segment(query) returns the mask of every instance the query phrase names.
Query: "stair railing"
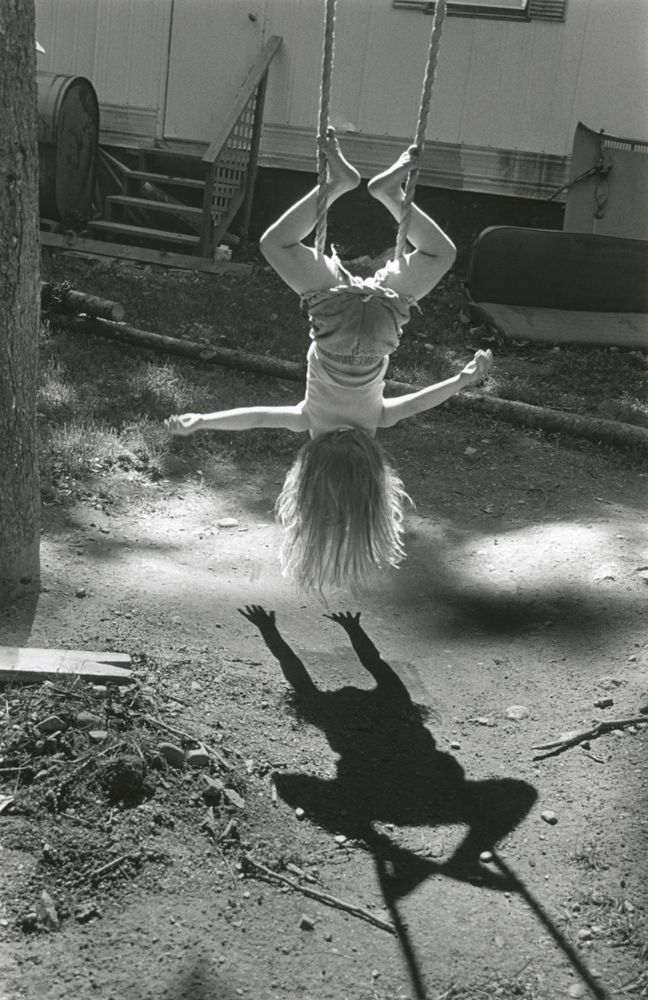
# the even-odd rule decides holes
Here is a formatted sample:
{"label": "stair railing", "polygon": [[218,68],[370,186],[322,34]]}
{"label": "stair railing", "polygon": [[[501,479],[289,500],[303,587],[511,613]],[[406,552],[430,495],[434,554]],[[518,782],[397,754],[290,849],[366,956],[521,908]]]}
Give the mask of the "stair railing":
{"label": "stair railing", "polygon": [[201,159],[206,168],[201,237],[198,252],[202,257],[212,257],[215,248],[242,205],[241,233],[244,238],[248,233],[258,163],[268,71],[271,63],[282,43],[281,36],[271,36],[248,73],[240,88],[229,116]]}

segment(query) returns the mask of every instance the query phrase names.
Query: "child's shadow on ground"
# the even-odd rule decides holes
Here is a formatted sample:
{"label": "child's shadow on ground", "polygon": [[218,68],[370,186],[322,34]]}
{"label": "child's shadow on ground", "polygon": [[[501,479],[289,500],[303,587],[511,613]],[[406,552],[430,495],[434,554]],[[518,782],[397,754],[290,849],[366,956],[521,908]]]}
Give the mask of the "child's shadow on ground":
{"label": "child's shadow on ground", "polygon": [[[410,892],[430,875],[438,874],[499,889],[513,889],[509,881],[480,864],[480,853],[491,849],[520,823],[538,797],[534,788],[525,782],[509,778],[468,781],[455,757],[437,750],[433,736],[425,726],[424,711],[413,703],[407,690],[359,624],[360,614],[342,613],[328,616],[344,628],[362,665],[377,683],[370,691],[350,686],[332,691],[321,691],[276,627],[274,614],[254,604],[241,611],[259,630],[293,690],[298,715],[324,732],[332,748],[339,756],[336,778],[329,780],[306,774],[276,774],[275,782],[281,798],[293,807],[303,807],[310,819],[331,832],[364,841],[374,857],[385,901],[392,902]],[[391,823],[402,826],[433,826],[464,823],[468,828],[465,837],[449,859],[440,863],[420,857],[401,847],[375,828],[375,823]]]}

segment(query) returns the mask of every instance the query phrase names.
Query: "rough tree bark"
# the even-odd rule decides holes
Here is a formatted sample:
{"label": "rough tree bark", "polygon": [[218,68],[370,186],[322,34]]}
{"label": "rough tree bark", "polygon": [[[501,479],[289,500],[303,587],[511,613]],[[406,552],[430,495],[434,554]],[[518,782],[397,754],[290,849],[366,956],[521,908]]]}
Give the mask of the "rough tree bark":
{"label": "rough tree bark", "polygon": [[35,18],[33,0],[1,0],[0,5],[0,606],[38,589],[40,576],[39,545],[39,493],[36,428],[36,404],[40,291],[38,232],[38,178]]}

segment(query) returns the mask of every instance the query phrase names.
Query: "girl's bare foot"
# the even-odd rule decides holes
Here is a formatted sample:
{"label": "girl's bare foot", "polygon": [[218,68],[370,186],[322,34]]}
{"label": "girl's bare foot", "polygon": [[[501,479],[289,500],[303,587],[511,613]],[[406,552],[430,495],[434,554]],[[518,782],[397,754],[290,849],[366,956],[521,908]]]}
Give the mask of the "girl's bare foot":
{"label": "girl's bare foot", "polygon": [[407,179],[409,173],[418,166],[419,151],[416,146],[410,146],[392,166],[371,180],[368,184],[368,192],[379,201],[392,201],[399,198],[402,193],[402,186]]}
{"label": "girl's bare foot", "polygon": [[328,185],[330,195],[338,196],[357,187],[360,182],[360,174],[345,158],[341,150],[333,128],[328,128],[323,147],[326,149],[328,176]]}

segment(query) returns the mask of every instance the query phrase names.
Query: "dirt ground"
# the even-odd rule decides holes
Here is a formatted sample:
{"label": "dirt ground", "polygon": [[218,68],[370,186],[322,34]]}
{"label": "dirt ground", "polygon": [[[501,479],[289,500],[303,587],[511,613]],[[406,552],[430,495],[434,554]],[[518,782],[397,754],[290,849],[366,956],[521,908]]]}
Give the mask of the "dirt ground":
{"label": "dirt ground", "polygon": [[[296,591],[278,573],[273,505],[286,465],[270,449],[206,456],[180,449],[161,477],[96,474],[69,503],[44,503],[41,594],[34,606],[18,605],[5,616],[0,634],[3,644],[128,652],[133,659],[134,683],[124,688],[61,683],[2,689],[0,785],[0,829],[0,1000],[264,1000],[282,996],[307,1000],[422,1000],[648,996],[647,874],[648,700],[646,473],[631,456],[562,441],[457,410],[444,410],[385,432],[384,441],[417,505],[407,521],[407,560],[361,597],[333,594],[327,606]],[[637,720],[553,754],[533,748],[609,720]],[[228,374],[234,393],[251,377]]]}

